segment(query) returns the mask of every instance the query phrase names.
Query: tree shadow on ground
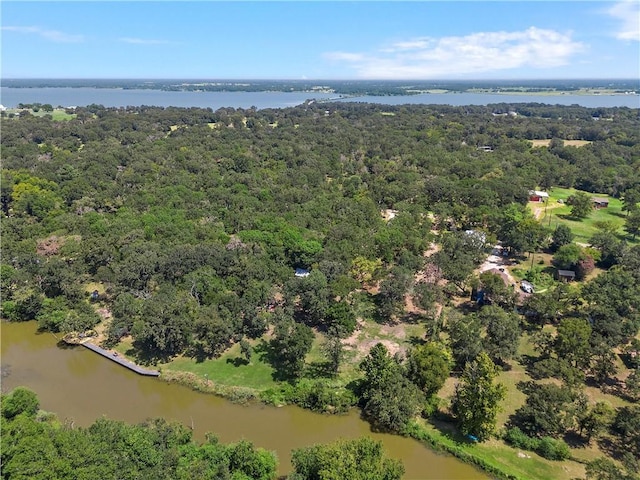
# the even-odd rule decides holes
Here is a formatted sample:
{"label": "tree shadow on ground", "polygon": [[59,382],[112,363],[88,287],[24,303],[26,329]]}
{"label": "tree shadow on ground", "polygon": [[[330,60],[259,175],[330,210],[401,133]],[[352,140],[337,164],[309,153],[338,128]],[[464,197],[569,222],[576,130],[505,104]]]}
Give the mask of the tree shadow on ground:
{"label": "tree shadow on ground", "polygon": [[578,448],[583,449],[589,446],[590,444],[589,440],[575,432],[570,431],[565,434],[562,438],[571,448]]}
{"label": "tree shadow on ground", "polygon": [[407,340],[410,345],[415,347],[427,343],[427,341],[425,338],[419,337],[415,335],[410,335]]}
{"label": "tree shadow on ground", "polygon": [[433,417],[428,420],[428,423],[436,429],[440,434],[453,441],[460,444],[476,444],[477,442],[463,434],[457,429],[454,418],[451,415],[440,412],[437,417]]}
{"label": "tree shadow on ground", "polygon": [[624,452],[627,451],[623,446],[623,448],[616,442],[611,438],[606,436],[602,436],[596,440],[598,448],[606,455],[613,458],[621,458]]}
{"label": "tree shadow on ground", "polygon": [[227,364],[231,364],[235,367],[245,366],[250,364],[250,363],[246,358],[240,357],[236,357],[234,358],[227,358],[226,361]]}
{"label": "tree shadow on ground", "polygon": [[125,356],[132,357],[137,364],[145,366],[150,366],[155,365],[160,362],[161,363],[165,363],[171,360],[172,355],[168,354],[162,354],[149,352],[142,349],[135,347],[130,348],[125,352]]}
{"label": "tree shadow on ground", "polygon": [[541,359],[537,356],[526,354],[521,354],[519,357],[519,363],[524,367],[525,371],[529,376],[535,380],[539,380],[546,377],[541,376],[539,371],[535,367],[536,363]]}
{"label": "tree shadow on ground", "polygon": [[583,218],[579,217],[573,216],[569,213],[565,214],[557,214],[557,218],[558,217],[564,220],[576,222],[582,222],[586,217]]}
{"label": "tree shadow on ground", "polygon": [[422,322],[424,319],[426,317],[422,314],[411,312],[413,313],[407,313],[402,316],[400,320],[404,323],[413,324],[418,324]]}
{"label": "tree shadow on ground", "polygon": [[279,358],[278,351],[276,350],[271,342],[262,339],[254,348],[255,353],[261,356],[261,358],[272,366],[274,370],[272,373],[272,379],[275,381],[293,383],[297,382],[297,377],[293,375],[288,371]]}
{"label": "tree shadow on ground", "polygon": [[317,361],[311,362],[305,366],[304,375],[307,378],[315,379],[324,378],[335,378],[336,376],[335,372],[331,369],[331,362],[327,361]]}

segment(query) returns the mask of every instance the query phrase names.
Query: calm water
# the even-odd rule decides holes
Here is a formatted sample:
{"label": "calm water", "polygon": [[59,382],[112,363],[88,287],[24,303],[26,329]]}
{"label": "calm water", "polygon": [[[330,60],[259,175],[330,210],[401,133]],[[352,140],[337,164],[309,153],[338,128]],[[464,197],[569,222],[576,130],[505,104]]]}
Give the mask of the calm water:
{"label": "calm water", "polygon": [[60,349],[51,333],[37,333],[35,322],[22,323],[1,323],[1,339],[2,390],[7,391],[19,385],[28,387],[38,394],[43,409],[57,413],[60,418],[73,420],[78,426],[87,426],[103,415],[113,419],[136,423],[151,417],[162,417],[194,427],[195,438],[203,441],[205,432],[213,432],[224,442],[237,441],[244,438],[263,448],[276,451],[280,465],[280,475],[290,471],[290,451],[298,447],[333,441],[339,438],[354,438],[365,435],[382,440],[389,455],[402,461],[406,467],[406,479],[487,479],[487,476],[450,456],[438,455],[416,441],[398,436],[372,433],[368,424],[360,419],[356,412],[343,416],[320,415],[294,407],[275,408],[262,405],[240,406],[215,396],[195,392],[179,385],[166,383],[154,378],[140,376],[80,346]]}
{"label": "calm water", "polygon": [[247,108],[254,106],[259,109],[292,107],[310,99],[322,100],[335,99],[346,101],[366,102],[392,105],[413,104],[484,105],[498,103],[538,103],[568,105],[575,104],[591,108],[624,106],[634,108],[640,108],[640,95],[561,95],[555,96],[463,93],[428,94],[406,96],[365,96],[340,99],[337,94],[294,92],[178,92],[142,89],[136,90],[83,88],[15,88],[1,87],[0,92],[0,103],[6,107],[15,107],[20,103],[48,103],[54,106],[85,106],[91,104],[101,104],[107,107],[120,107],[145,105],[152,106],[199,107],[216,109],[224,107]]}

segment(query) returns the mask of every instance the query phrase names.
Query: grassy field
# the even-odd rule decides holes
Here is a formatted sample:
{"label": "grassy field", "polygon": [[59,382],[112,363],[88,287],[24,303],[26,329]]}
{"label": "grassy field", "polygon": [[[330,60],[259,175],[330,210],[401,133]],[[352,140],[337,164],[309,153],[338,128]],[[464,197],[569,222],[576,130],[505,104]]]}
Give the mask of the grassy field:
{"label": "grassy field", "polygon": [[[570,146],[581,147],[586,145],[592,143],[591,141],[579,140],[563,140],[564,146]],[[549,139],[535,139],[533,140],[529,140],[532,144],[533,147],[549,147],[551,140]]]}
{"label": "grassy field", "polygon": [[24,109],[8,108],[5,113],[8,115],[13,113],[14,114],[26,110],[34,116],[41,117],[48,115],[50,115],[54,121],[66,121],[75,118],[77,114],[70,114],[66,113],[65,109],[56,108],[51,112],[46,112],[41,109],[36,112],[30,109]]}
{"label": "grassy field", "polygon": [[[610,222],[616,229],[617,236],[631,243],[638,243],[625,233],[624,227],[626,215],[622,210],[622,200],[603,194],[588,194],[594,197],[603,197],[609,199],[609,208],[593,209],[587,218],[580,220],[570,218],[570,206],[566,205],[567,198],[579,190],[555,187],[548,192],[550,196],[545,210],[540,218],[541,224],[554,228],[559,224],[564,224],[568,226],[576,237],[575,241],[581,243],[588,243],[589,239],[598,231],[597,222]],[[529,205],[532,210],[536,208],[544,208],[544,204],[529,201]]]}
{"label": "grassy field", "polygon": [[[250,363],[240,354],[240,348],[237,343],[218,358],[205,360],[201,362],[189,357],[179,357],[166,364],[161,365],[161,368],[172,371],[193,373],[202,379],[206,379],[217,384],[228,386],[241,386],[257,390],[264,390],[275,387],[277,384],[272,377],[274,370],[266,360],[264,352],[258,347],[254,352]],[[258,346],[258,342],[253,342],[254,348]]]}
{"label": "grassy field", "polygon": [[[578,478],[584,478],[584,466],[577,462],[571,461],[559,462],[546,460],[533,452],[525,452],[506,446],[502,441],[493,439],[483,443],[471,443],[460,435],[450,423],[436,420],[430,421],[421,419],[412,430],[410,435],[433,445],[437,449],[447,451],[462,459],[483,467],[497,470],[513,478],[521,480],[549,479],[562,480],[572,480]],[[493,478],[501,478],[496,475],[492,475]]]}

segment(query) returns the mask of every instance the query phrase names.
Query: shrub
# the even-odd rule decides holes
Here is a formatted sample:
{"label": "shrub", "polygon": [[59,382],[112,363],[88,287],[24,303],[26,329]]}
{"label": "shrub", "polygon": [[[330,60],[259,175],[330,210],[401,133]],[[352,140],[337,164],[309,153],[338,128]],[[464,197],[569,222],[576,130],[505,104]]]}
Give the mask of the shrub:
{"label": "shrub", "polygon": [[504,436],[504,440],[508,443],[514,446],[514,447],[534,451],[538,445],[539,441],[538,439],[530,437],[523,432],[520,428],[516,427],[512,427],[507,429]]}
{"label": "shrub", "polygon": [[537,448],[535,450],[541,457],[551,460],[564,460],[570,457],[570,447],[562,440],[557,440],[550,437],[543,437],[538,442]]}

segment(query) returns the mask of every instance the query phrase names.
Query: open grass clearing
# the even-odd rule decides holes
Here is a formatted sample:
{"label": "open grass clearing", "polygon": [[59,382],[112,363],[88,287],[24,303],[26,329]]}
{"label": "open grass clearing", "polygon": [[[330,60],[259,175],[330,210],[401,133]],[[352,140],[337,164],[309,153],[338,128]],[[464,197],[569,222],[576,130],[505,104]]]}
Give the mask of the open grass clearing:
{"label": "open grass clearing", "polygon": [[[591,141],[581,140],[563,140],[565,146],[582,147],[591,143]],[[550,145],[551,139],[535,139],[533,140],[528,140],[534,148],[539,147],[547,147]]]}
{"label": "open grass clearing", "polygon": [[470,443],[465,441],[450,423],[436,420],[432,421],[420,420],[419,424],[437,443],[453,449],[460,450],[481,460],[487,464],[492,465],[502,471],[522,480],[541,479],[570,480],[576,478],[584,478],[584,466],[574,461],[558,462],[547,460],[532,452],[519,450],[505,445],[502,441],[494,439],[481,443]]}
{"label": "open grass clearing", "polygon": [[19,114],[24,111],[28,111],[32,115],[38,117],[44,117],[48,115],[52,117],[52,120],[57,121],[67,121],[76,118],[77,114],[68,114],[65,109],[57,108],[50,112],[47,112],[41,109],[40,108],[37,112],[31,109],[7,108],[5,112],[8,117],[11,114]]}
{"label": "open grass clearing", "polygon": [[240,386],[260,390],[276,387],[277,383],[273,379],[274,368],[266,361],[264,352],[254,352],[250,363],[241,355],[239,344],[235,344],[218,358],[205,360],[200,362],[192,358],[186,357],[178,357],[167,363],[159,366],[163,369],[179,372],[190,372],[204,380],[208,380],[215,383],[228,386]]}
{"label": "open grass clearing", "polygon": [[598,232],[597,226],[599,222],[608,222],[616,228],[615,233],[621,239],[633,244],[638,243],[638,239],[634,240],[624,230],[626,215],[622,210],[622,200],[604,194],[588,193],[591,197],[606,198],[610,201],[608,208],[593,209],[587,217],[581,220],[573,219],[570,215],[571,207],[565,203],[569,197],[579,191],[575,189],[555,187],[548,192],[550,197],[546,205],[535,202],[529,202],[529,207],[533,210],[543,208],[540,220],[543,225],[553,229],[560,224],[567,225],[576,237],[574,241],[586,244],[593,235]]}

